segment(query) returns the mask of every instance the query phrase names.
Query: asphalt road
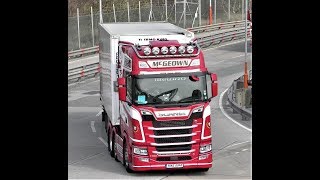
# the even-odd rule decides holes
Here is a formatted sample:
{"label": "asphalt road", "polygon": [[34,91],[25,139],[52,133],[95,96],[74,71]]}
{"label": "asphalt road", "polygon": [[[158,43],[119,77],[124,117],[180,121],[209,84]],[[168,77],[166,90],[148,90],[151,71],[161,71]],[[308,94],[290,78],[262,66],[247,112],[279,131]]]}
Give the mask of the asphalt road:
{"label": "asphalt road", "polygon": [[[222,98],[221,94],[231,85],[232,81],[242,75],[244,67],[244,42],[240,42],[235,44],[225,46],[218,48],[205,50],[204,53],[206,64],[210,72],[217,72],[219,87],[219,95],[211,101],[212,113],[211,117],[213,126],[212,131],[212,138],[214,157],[213,166],[208,172],[180,171],[168,173],[163,171],[157,172],[145,172],[132,174],[128,174],[120,163],[111,158],[104,143],[106,140],[106,134],[101,121],[99,95],[99,83],[98,79],[89,80],[78,85],[69,87],[68,94],[68,163],[68,175],[69,179],[167,179],[252,179],[251,164],[251,149],[252,133],[247,129],[251,129],[251,121],[243,122],[240,115],[232,114],[232,111],[226,103],[226,93]],[[249,54],[248,58],[249,70],[251,66],[251,49],[249,45],[248,50]],[[243,128],[234,122],[235,120],[248,128]],[[222,107],[231,119],[222,112]]]}

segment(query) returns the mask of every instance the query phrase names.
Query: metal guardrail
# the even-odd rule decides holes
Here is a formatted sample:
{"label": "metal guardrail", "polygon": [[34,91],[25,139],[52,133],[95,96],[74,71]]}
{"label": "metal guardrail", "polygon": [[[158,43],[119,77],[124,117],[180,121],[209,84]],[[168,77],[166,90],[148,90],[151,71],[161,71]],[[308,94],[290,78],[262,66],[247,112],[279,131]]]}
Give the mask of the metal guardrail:
{"label": "metal guardrail", "polygon": [[[234,22],[229,22],[216,24],[210,25],[201,26],[192,28],[187,29],[195,34],[199,34],[200,33],[214,31],[228,29],[240,27],[244,27],[245,25],[245,21],[232,21]],[[248,27],[252,26],[251,25],[251,22],[248,21]]]}
{"label": "metal guardrail", "polygon": [[71,51],[68,52],[68,56],[69,60],[70,58],[74,58],[81,57],[81,56],[91,54],[98,53],[99,49],[99,46],[95,46],[93,47],[82,49]]}
{"label": "metal guardrail", "polygon": [[252,118],[252,111],[248,110],[245,106],[246,105],[239,105],[236,101],[235,91],[237,88],[237,81],[238,83],[241,79],[242,78],[243,80],[243,76],[242,76],[235,80],[234,80],[232,84],[229,88],[227,92],[227,99],[230,106],[233,110],[241,115],[243,120],[251,120]]}
{"label": "metal guardrail", "polygon": [[[244,25],[233,28],[233,26],[231,26],[232,22],[229,22],[227,27],[231,27],[224,29],[215,31],[215,30],[206,31],[202,31],[195,35],[197,39],[198,43],[201,48],[206,48],[222,44],[228,42],[245,38],[245,30]],[[100,67],[98,58],[92,57],[87,56],[86,59],[76,60],[69,61],[68,66],[68,83],[72,83],[84,80],[85,79],[91,78],[95,76],[99,73],[101,69]],[[93,54],[98,52],[98,46],[90,48],[69,52],[69,57],[81,56],[85,54]],[[252,30],[248,29],[248,37],[251,37],[251,31]],[[199,29],[194,28],[192,29],[197,31],[202,28],[196,27]],[[237,20],[234,24],[240,24]],[[219,26],[217,25],[212,25],[210,26]],[[228,23],[223,23],[226,24]]]}
{"label": "metal guardrail", "polygon": [[[239,29],[244,29],[245,23],[245,21],[234,21],[232,22],[222,23],[210,25],[202,26],[191,28],[187,29],[190,31],[195,33],[195,35],[210,32],[215,31],[219,31],[223,30],[241,28]],[[82,56],[91,54],[98,53],[99,49],[99,46],[95,46],[93,47],[82,49],[71,51],[68,52],[68,57],[69,59],[73,58],[77,58]],[[251,22],[248,22],[248,27],[251,27]],[[250,33],[251,35],[251,31],[250,29]],[[216,40],[219,41],[219,39]]]}

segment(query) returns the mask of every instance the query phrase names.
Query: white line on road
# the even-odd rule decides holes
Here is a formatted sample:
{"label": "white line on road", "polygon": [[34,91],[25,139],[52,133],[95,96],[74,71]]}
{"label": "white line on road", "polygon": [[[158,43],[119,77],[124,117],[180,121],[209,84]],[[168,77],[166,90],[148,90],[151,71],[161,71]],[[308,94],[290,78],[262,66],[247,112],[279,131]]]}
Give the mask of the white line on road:
{"label": "white line on road", "polygon": [[232,144],[223,148],[223,149],[228,148],[242,144],[250,142],[251,141],[243,141],[245,142],[241,142],[233,144]]}
{"label": "white line on road", "polygon": [[99,140],[100,138],[100,142],[101,140],[103,144],[107,147],[108,147],[107,142],[106,143],[102,137],[98,137]]}
{"label": "white line on road", "polygon": [[100,110],[96,115],[96,116],[100,116],[103,111],[104,110]]}
{"label": "white line on road", "polygon": [[95,121],[91,121],[91,128],[94,133],[96,133],[96,130],[94,126]]}
{"label": "white line on road", "polygon": [[242,149],[242,151],[247,151],[249,149]]}
{"label": "white line on road", "polygon": [[228,60],[240,57],[245,56],[243,55],[239,55],[237,56],[236,56],[223,60],[211,63],[210,65],[213,65],[221,63],[225,61],[229,61]]}
{"label": "white line on road", "polygon": [[246,55],[237,55],[239,56],[235,56],[228,59],[232,59],[244,56]]}
{"label": "white line on road", "polygon": [[224,110],[222,104],[222,98],[225,93],[228,89],[228,88],[223,92],[221,94],[219,100],[219,106],[223,114],[229,119],[236,124],[245,129],[249,131],[249,132],[253,132],[251,131],[253,130],[243,125],[236,121],[227,114]]}

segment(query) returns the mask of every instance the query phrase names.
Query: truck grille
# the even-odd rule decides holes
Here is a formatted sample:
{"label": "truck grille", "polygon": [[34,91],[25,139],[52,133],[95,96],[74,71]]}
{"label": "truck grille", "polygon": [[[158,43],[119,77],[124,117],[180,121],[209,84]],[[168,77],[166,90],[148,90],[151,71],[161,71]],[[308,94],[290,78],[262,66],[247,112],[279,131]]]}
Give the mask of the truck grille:
{"label": "truck grille", "polygon": [[187,150],[191,150],[191,146],[193,145],[190,144],[188,145],[182,145],[166,146],[156,146],[156,150],[160,152],[171,151],[180,151]]}
{"label": "truck grille", "polygon": [[186,142],[190,142],[192,140],[192,136],[188,136],[190,137],[182,137],[166,138],[155,138],[155,142],[158,143],[171,143]]}
{"label": "truck grille", "polygon": [[181,120],[165,121],[158,121],[154,120],[153,122],[153,126],[156,127],[174,127],[187,126],[191,126],[193,122],[191,118],[187,120]]}
{"label": "truck grille", "polygon": [[178,161],[191,160],[191,156],[173,156],[171,157],[159,157],[158,156],[157,161]]}
{"label": "truck grille", "polygon": [[175,135],[184,134],[188,134],[192,133],[192,128],[188,129],[180,129],[164,130],[154,130],[154,134],[157,135]]}
{"label": "truck grille", "polygon": [[[179,127],[192,126],[193,124],[193,119],[200,118],[202,113],[193,113],[189,119],[185,120],[180,120],[162,121],[158,121],[153,118],[147,118],[152,120],[153,127],[157,128],[174,127]],[[153,130],[154,134],[154,135],[158,136],[165,135],[176,135],[191,134],[193,129],[194,128],[190,128],[186,129],[181,129],[161,130]],[[154,138],[155,143],[159,144],[168,143],[172,143],[191,142],[192,140],[192,136],[188,136],[186,137],[180,137],[160,138]],[[162,152],[169,151],[174,151],[191,150],[192,145],[190,144],[188,145],[180,145],[160,146],[155,146],[156,150],[160,152],[161,150]]]}

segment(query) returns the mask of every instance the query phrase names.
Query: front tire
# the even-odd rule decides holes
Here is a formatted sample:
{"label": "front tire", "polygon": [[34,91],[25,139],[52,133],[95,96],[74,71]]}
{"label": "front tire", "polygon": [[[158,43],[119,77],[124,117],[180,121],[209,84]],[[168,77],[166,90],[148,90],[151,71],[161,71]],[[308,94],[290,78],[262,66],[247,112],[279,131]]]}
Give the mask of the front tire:
{"label": "front tire", "polygon": [[129,173],[133,173],[134,172],[131,168],[130,170],[129,164],[129,160],[128,147],[125,140],[124,139],[123,150],[123,165],[124,165],[127,172]]}
{"label": "front tire", "polygon": [[203,168],[198,170],[200,171],[198,172],[206,172],[210,169],[208,168]]}

